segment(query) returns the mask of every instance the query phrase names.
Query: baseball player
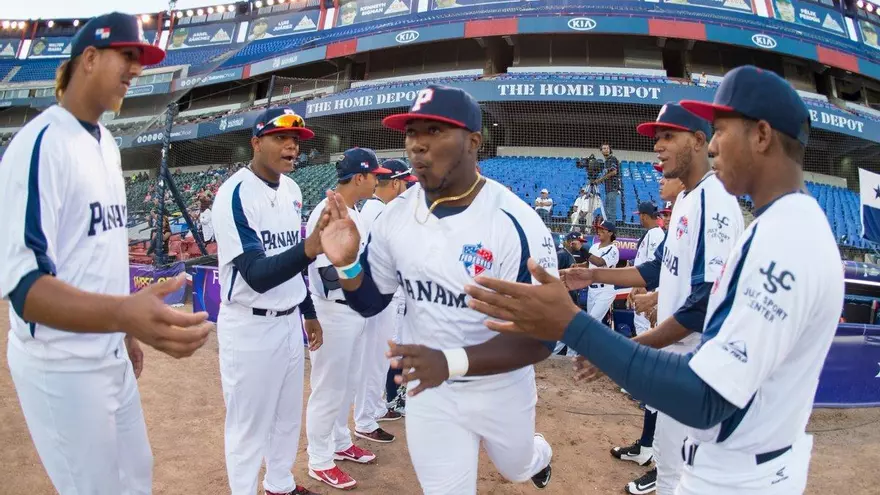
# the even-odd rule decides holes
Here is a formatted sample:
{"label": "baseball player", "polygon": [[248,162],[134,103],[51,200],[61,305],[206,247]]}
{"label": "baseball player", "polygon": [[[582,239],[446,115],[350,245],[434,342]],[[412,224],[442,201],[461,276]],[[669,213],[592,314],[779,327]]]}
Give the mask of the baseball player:
{"label": "baseball player", "polygon": [[[361,366],[362,380],[356,391],[354,416],[355,424],[354,436],[381,443],[388,443],[394,440],[394,436],[379,427],[379,422],[398,420],[402,417],[401,413],[391,408],[389,404],[397,398],[396,384],[386,398],[382,399],[382,393],[390,376],[393,385],[393,374],[389,375],[390,366],[386,354],[389,340],[399,343],[399,328],[405,309],[405,297],[402,290],[398,289],[388,307],[377,315],[369,319],[364,338],[365,343]],[[360,210],[360,217],[365,231],[369,233],[376,219],[388,203],[407,190],[407,185],[418,181],[409,168],[402,160],[394,159],[383,162],[382,167],[391,172],[377,174],[378,183],[373,197],[367,200]]]}
{"label": "baseball player", "polygon": [[[709,124],[676,104],[670,102],[662,108],[655,122],[641,124],[637,129],[639,133],[655,136],[655,149],[662,165],[665,178],[680,178],[686,189],[677,198],[671,215],[668,233],[663,243],[662,256],[640,266],[614,270],[602,269],[589,271],[593,275],[591,283],[603,282],[621,286],[657,288],[659,283],[657,316],[658,326],[634,338],[639,343],[684,354],[693,351],[698,346],[711,284],[720,275],[721,266],[743,229],[743,218],[736,198],[726,192],[709,166],[708,146],[711,130]],[[680,475],[682,464],[678,451],[686,428],[663,413],[658,415],[653,449],[658,472],[657,491],[659,495],[672,494]],[[656,408],[656,404],[632,394],[637,398]]]}
{"label": "baseball player", "polygon": [[[357,481],[335,465],[335,460],[347,460],[359,463],[369,463],[377,457],[374,453],[353,444],[348,426],[348,417],[357,389],[363,385],[363,368],[361,363],[364,353],[367,319],[348,306],[340,284],[341,276],[331,263],[327,256],[322,254],[309,266],[308,277],[316,311],[325,333],[325,341],[323,347],[310,353],[312,390],[308,401],[306,419],[309,462],[309,476],[335,488],[348,489],[356,487]],[[377,184],[377,174],[389,173],[388,169],[380,167],[374,151],[364,148],[354,148],[346,151],[337,165],[337,189],[357,227],[361,240],[366,237],[365,225],[354,205],[361,201],[372,197]],[[321,218],[327,202],[326,197],[313,210],[307,222],[306,231],[309,237],[320,230]],[[357,248],[363,250],[365,239]]]}
{"label": "baseball player", "polygon": [[536,390],[533,364],[548,357],[553,344],[499,335],[484,328],[485,317],[467,308],[463,287],[479,274],[492,274],[507,280],[531,281],[525,262],[533,255],[555,273],[557,260],[552,236],[535,211],[502,185],[482,177],[476,170],[477,153],[482,143],[481,108],[469,94],[457,88],[432,85],[419,91],[409,112],[385,118],[384,126],[405,132],[405,149],[419,183],[388,205],[373,225],[366,249],[357,257],[361,236],[337,194],[328,191],[329,223],[321,236],[325,253],[337,268],[347,302],[365,317],[380,313],[387,306],[399,286],[406,292],[403,345],[391,344],[392,366],[404,369],[401,378],[408,388],[406,423],[408,449],[424,494],[476,494],[478,453],[481,442],[503,477],[515,482],[530,480],[541,489],[549,483],[552,450],[541,434],[534,434]]}
{"label": "baseball player", "polygon": [[302,314],[311,351],[320,347],[323,334],[301,273],[321,253],[317,234],[300,240],[302,199],[300,187],[285,173],[293,171],[300,141],[314,137],[314,133],[306,128],[302,118],[288,107],[269,108],[257,117],[252,132],[253,159],[224,182],[216,195],[212,221],[217,241],[222,300],[218,316],[218,336],[221,380],[226,408],[225,447],[228,478],[232,495],[252,495],[256,493],[259,470],[265,458],[266,468],[263,486],[267,494],[306,495],[312,492],[296,484],[291,473],[297,453],[302,411],[304,362]]}
{"label": "baseball player", "polygon": [[[609,268],[615,268],[619,260],[619,251],[614,242],[616,238],[616,227],[613,221],[606,220],[597,226],[596,230],[598,241],[590,247],[587,261],[590,268],[604,267]],[[614,285],[596,282],[589,286],[587,305],[587,312],[601,322],[609,310],[616,295]]]}
{"label": "baseball player", "polygon": [[83,26],[71,43],[71,57],[59,68],[55,91],[60,103],[43,111],[15,134],[0,163],[0,193],[5,205],[0,231],[0,253],[4,260],[0,274],[0,296],[10,301],[7,357],[11,375],[34,445],[56,491],[61,494],[150,494],[152,490],[152,456],[136,381],[143,368],[143,356],[138,340],[176,358],[189,356],[204,344],[212,327],[205,313],[185,314],[165,306],[162,297],[182,287],[184,277],[175,277],[130,295],[126,197],[119,150],[110,132],[98,122],[103,112],[119,109],[131,80],[140,74],[143,66],[161,62],[165,52],[145,42],[139,21],[131,15],[112,13],[95,17]]}
{"label": "baseball player", "polygon": [[[636,254],[632,265],[637,267],[647,262],[652,261],[655,257],[655,252],[665,237],[665,232],[657,225],[657,219],[659,214],[656,206],[651,202],[642,202],[639,206],[637,211],[632,214],[638,214],[641,226],[647,230],[638,243]],[[636,334],[639,335],[650,329],[650,322],[643,312],[634,314],[634,323]],[[638,288],[633,288],[634,296],[639,293]],[[640,290],[643,294],[644,289]]]}
{"label": "baseball player", "polygon": [[[830,227],[818,203],[803,190],[803,160],[810,127],[810,113],[794,89],[777,74],[747,65],[728,73],[720,84],[713,103],[683,101],[682,107],[714,122],[715,134],[710,145],[718,178],[729,194],[748,195],[755,201],[755,219],[735,243],[712,287],[700,346],[695,352],[683,354],[651,349],[616,334],[568,303],[565,291],[590,282],[591,270],[573,269],[564,274],[562,283],[531,262],[534,275],[547,285],[543,287],[482,279],[476,281],[491,290],[467,289],[477,310],[511,323],[487,323],[492,329],[527,333],[538,338],[562,338],[622,386],[688,426],[678,453],[685,464],[676,494],[800,494],[805,490],[813,437],[805,432],[823,364],[835,334],[844,295],[843,274],[839,267],[840,253]],[[675,203],[674,219],[681,204]],[[674,222],[667,243],[673,238]]]}

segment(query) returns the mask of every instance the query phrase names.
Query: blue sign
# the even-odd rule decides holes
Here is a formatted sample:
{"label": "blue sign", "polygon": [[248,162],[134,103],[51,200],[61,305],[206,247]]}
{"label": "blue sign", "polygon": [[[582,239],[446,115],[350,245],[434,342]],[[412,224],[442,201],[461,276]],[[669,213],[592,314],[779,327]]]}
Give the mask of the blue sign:
{"label": "blue sign", "polygon": [[519,2],[521,0],[430,0],[430,8],[433,10],[437,10],[453,8],[468,7],[490,4],[499,4]]}
{"label": "blue sign", "polygon": [[390,18],[411,13],[413,0],[350,0],[340,4],[336,25],[337,27]]}
{"label": "blue sign", "polygon": [[133,86],[128,89],[125,96],[127,98],[167,93],[170,87],[170,83],[156,83],[154,84],[148,84]]}
{"label": "blue sign", "polygon": [[236,23],[219,23],[215,24],[192,26],[184,26],[175,28],[168,41],[167,50],[174,50],[197,47],[224,45],[232,42],[235,31]]}
{"label": "blue sign", "polygon": [[767,51],[785,54],[814,60],[818,58],[816,46],[793,39],[775,34],[769,34],[765,32],[751,31],[738,28],[725,27],[706,24],[706,34],[708,39],[754,48],[759,48]]}
{"label": "blue sign", "polygon": [[773,0],[774,16],[778,19],[792,23],[796,23],[822,30],[840,36],[848,36],[845,27],[845,22],[841,13],[818,5],[797,0]]}
{"label": "blue sign", "polygon": [[15,58],[18,52],[21,41],[18,39],[0,39],[0,59],[9,58]]}
{"label": "blue sign", "polygon": [[295,52],[251,64],[248,71],[249,77],[278,70],[283,68],[300,65],[324,59],[326,55],[326,45]]}
{"label": "blue sign", "polygon": [[29,58],[60,58],[69,57],[71,48],[70,47],[71,38],[49,37],[35,39],[31,44]]}
{"label": "blue sign", "polygon": [[880,34],[880,27],[863,19],[859,19],[858,22],[861,34],[861,39],[864,44],[874,49],[880,50],[880,40],[878,40],[878,34]]}
{"label": "blue sign", "polygon": [[256,19],[251,23],[247,38],[248,42],[282,36],[286,36],[301,33],[314,31],[318,30],[318,23],[320,19],[320,10],[307,10],[305,11],[293,12]]}
{"label": "blue sign", "polygon": [[186,89],[198,86],[202,86],[241,79],[243,69],[239,66],[238,68],[228,69],[201,75],[184,78],[175,80],[172,86],[174,92],[175,91]]}
{"label": "blue sign", "polygon": [[456,24],[428,26],[397,32],[389,32],[361,38],[357,39],[357,48],[358,52],[367,51],[408,44],[429,42],[443,39],[456,38],[464,38],[464,23],[454,23]]}
{"label": "blue sign", "polygon": [[519,19],[519,33],[545,33],[550,32],[554,33],[575,32],[618,33],[645,34],[649,33],[648,24],[648,18],[641,17],[601,16],[594,16],[567,17],[536,17]]}
{"label": "blue sign", "polygon": [[840,324],[837,329],[834,340],[823,365],[815,398],[815,407],[873,407],[880,406],[880,327],[874,325]]}
{"label": "blue sign", "polygon": [[751,4],[751,0],[662,0],[664,4],[684,5],[719,9],[730,10],[750,14],[754,12]]}

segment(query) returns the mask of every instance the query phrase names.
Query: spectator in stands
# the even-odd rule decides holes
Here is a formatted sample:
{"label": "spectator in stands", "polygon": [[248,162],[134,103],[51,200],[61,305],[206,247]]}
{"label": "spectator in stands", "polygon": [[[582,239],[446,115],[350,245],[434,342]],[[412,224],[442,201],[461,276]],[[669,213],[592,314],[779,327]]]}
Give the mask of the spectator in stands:
{"label": "spectator in stands", "polygon": [[[169,243],[171,236],[171,231],[168,217],[164,217],[163,220],[162,244],[163,248],[162,253],[163,259],[155,258],[160,265],[168,255]],[[158,245],[158,233],[154,232],[151,237],[151,242],[146,255],[156,254],[156,248]]]}
{"label": "spectator in stands", "polygon": [[536,198],[534,206],[536,211],[545,223],[550,219],[553,205],[553,200],[549,196],[549,191],[546,189],[542,189],[538,198]]}
{"label": "spectator in stands", "polygon": [[212,224],[212,214],[211,210],[212,200],[209,196],[203,196],[199,199],[201,211],[199,215],[199,222],[204,242],[206,243],[214,241],[214,230]]}
{"label": "spectator in stands", "polygon": [[572,213],[570,218],[571,222],[571,231],[576,231],[586,230],[587,227],[593,224],[593,215],[596,209],[602,207],[601,199],[598,194],[593,194],[583,187],[573,204]]}
{"label": "spectator in stands", "polygon": [[617,216],[620,204],[620,196],[621,184],[619,174],[619,160],[614,156],[609,143],[606,142],[601,145],[600,150],[605,159],[605,174],[591,183],[597,185],[603,183],[605,184],[605,211],[606,219],[617,223]]}
{"label": "spectator in stands", "polygon": [[708,78],[705,72],[702,72],[700,76],[699,75],[698,83],[699,85],[704,87],[708,85]]}

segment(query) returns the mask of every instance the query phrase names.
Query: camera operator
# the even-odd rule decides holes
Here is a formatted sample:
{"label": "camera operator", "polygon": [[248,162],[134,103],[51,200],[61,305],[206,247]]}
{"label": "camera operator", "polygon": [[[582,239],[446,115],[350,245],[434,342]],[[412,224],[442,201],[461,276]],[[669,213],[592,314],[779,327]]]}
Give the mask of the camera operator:
{"label": "camera operator", "polygon": [[621,183],[619,173],[619,160],[614,156],[609,144],[606,142],[601,145],[600,149],[605,159],[605,173],[597,179],[591,181],[591,185],[605,184],[605,194],[604,198],[605,212],[605,218],[613,223],[617,223],[617,215],[620,205],[620,197]]}

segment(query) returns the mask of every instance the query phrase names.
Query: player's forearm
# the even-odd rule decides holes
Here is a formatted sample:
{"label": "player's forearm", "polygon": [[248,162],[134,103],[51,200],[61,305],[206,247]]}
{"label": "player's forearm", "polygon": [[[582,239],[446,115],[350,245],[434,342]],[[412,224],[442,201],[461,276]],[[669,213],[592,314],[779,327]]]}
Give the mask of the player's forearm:
{"label": "player's forearm", "polygon": [[569,323],[561,340],[597,367],[636,398],[649,404],[685,425],[701,429],[713,428],[739,410],[710,387],[691,370],[688,363],[692,355],[683,355],[650,348],[626,338],[600,323],[582,311]]}
{"label": "player's forearm", "polygon": [[343,290],[344,296],[350,307],[364,317],[372,317],[382,312],[390,303],[394,294],[384,294],[380,291],[371,277],[363,272],[354,277],[349,279],[340,279],[340,284]]}
{"label": "player's forearm", "polygon": [[108,333],[120,331],[119,308],[126,296],[113,296],[83,291],[64,282],[50,275],[43,275],[36,279],[26,293],[21,317],[29,323],[36,323],[56,329],[79,333]]}
{"label": "player's forearm", "polygon": [[592,270],[593,278],[594,282],[599,283],[610,284],[623,287],[645,287],[645,281],[642,277],[638,269],[633,267],[625,268],[597,268]]}
{"label": "player's forearm", "polygon": [[268,257],[261,251],[249,251],[240,255],[232,261],[250,287],[259,293],[264,293],[276,287],[301,274],[313,260],[306,255],[304,243],[301,243],[282,253]]}
{"label": "player's forearm", "polygon": [[669,345],[678,342],[692,333],[690,330],[684,327],[673,317],[669,317],[655,327],[633,338],[634,341],[642,345],[656,349],[662,349]]}
{"label": "player's forearm", "polygon": [[549,357],[555,343],[547,343],[523,336],[507,334],[501,334],[483,343],[465,348],[469,361],[467,376],[477,376],[492,375],[512,371],[541,361]]}
{"label": "player's forearm", "polygon": [[589,262],[598,267],[604,267],[607,265],[606,264],[605,260],[601,258],[594,255],[590,255],[589,258]]}

